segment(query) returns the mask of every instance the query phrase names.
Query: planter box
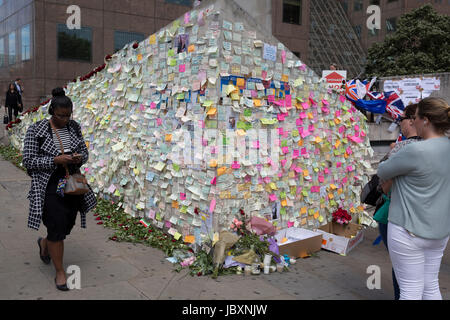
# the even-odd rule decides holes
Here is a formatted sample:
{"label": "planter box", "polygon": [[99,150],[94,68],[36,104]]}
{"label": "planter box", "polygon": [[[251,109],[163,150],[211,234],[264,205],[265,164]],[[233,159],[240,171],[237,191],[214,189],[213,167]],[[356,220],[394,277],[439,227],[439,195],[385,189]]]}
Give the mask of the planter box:
{"label": "planter box", "polygon": [[[313,231],[301,228],[292,227],[279,230],[275,235],[279,249],[280,255],[286,254],[291,257],[298,258],[303,258],[311,255],[311,253],[317,252],[321,250],[322,238],[322,234],[318,232]],[[286,238],[288,240],[284,242],[281,241]]]}
{"label": "planter box", "polygon": [[363,240],[364,229],[361,225],[350,223],[347,225],[342,225],[332,222],[320,227],[315,231],[322,233],[323,239],[321,248],[338,253],[342,255],[346,255],[354,248]]}

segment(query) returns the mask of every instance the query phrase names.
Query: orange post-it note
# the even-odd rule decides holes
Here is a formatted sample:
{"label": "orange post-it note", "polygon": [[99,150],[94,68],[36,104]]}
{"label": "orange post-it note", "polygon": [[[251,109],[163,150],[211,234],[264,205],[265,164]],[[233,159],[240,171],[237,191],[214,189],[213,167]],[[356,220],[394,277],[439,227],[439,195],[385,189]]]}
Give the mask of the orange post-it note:
{"label": "orange post-it note", "polygon": [[217,175],[220,176],[224,174],[225,174],[225,173],[227,169],[227,167],[220,167],[222,168],[218,168],[217,171]]}
{"label": "orange post-it note", "polygon": [[217,109],[215,108],[211,108],[207,113],[208,116],[213,116],[217,113]]}
{"label": "orange post-it note", "polygon": [[301,214],[306,214],[307,212],[307,208],[306,207],[302,207],[301,210]]}
{"label": "orange post-it note", "polygon": [[172,134],[166,134],[165,137],[165,141],[167,142],[171,142],[172,138]]}
{"label": "orange post-it note", "polygon": [[173,200],[172,203],[172,208],[174,208],[178,209],[179,207],[179,205],[177,201],[175,200]]}
{"label": "orange post-it note", "polygon": [[281,239],[281,243],[285,243],[288,239],[285,237]]}
{"label": "orange post-it note", "polygon": [[323,239],[322,241],[322,245],[326,245],[327,244],[327,240]]}
{"label": "orange post-it note", "polygon": [[194,52],[195,50],[195,45],[191,45],[188,47],[188,52],[191,53],[189,52]]}
{"label": "orange post-it note", "polygon": [[319,212],[317,212],[319,211],[315,212],[314,217],[314,219],[318,219],[319,217]]}
{"label": "orange post-it note", "polygon": [[245,79],[243,78],[237,78],[237,83],[235,84],[239,87],[244,87],[245,85]]}
{"label": "orange post-it note", "polygon": [[309,176],[309,171],[307,170],[303,170],[303,175],[305,176]]}
{"label": "orange post-it note", "polygon": [[289,80],[289,79],[288,75],[282,75],[281,81],[286,82],[290,81]]}
{"label": "orange post-it note", "polygon": [[283,207],[287,206],[287,200],[283,200],[282,199],[281,204]]}
{"label": "orange post-it note", "polygon": [[187,235],[186,237],[185,235],[184,242],[189,243],[194,243],[195,241],[195,236],[193,235]]}
{"label": "orange post-it note", "polygon": [[299,145],[297,146],[303,146],[303,141],[304,140],[300,139],[297,144]]}
{"label": "orange post-it note", "polygon": [[262,105],[262,103],[260,99],[256,99],[252,100],[254,101],[254,106],[257,107],[261,107]]}
{"label": "orange post-it note", "polygon": [[217,167],[217,160],[213,159],[211,159],[209,163],[209,166],[212,167]]}

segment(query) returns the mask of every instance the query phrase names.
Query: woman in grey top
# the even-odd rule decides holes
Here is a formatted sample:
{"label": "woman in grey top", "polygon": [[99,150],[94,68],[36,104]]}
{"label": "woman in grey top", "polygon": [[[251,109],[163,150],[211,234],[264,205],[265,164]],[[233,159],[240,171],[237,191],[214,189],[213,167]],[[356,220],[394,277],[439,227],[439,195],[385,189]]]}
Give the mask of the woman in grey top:
{"label": "woman in grey top", "polygon": [[421,101],[413,118],[417,133],[425,140],[406,146],[379,165],[378,176],[384,180],[393,179],[391,202],[389,209],[388,239],[390,256],[400,288],[400,300],[442,299],[439,287],[438,276],[442,257],[448,241],[450,232],[450,139],[444,135],[450,128],[450,107],[445,100],[437,98],[426,98]]}

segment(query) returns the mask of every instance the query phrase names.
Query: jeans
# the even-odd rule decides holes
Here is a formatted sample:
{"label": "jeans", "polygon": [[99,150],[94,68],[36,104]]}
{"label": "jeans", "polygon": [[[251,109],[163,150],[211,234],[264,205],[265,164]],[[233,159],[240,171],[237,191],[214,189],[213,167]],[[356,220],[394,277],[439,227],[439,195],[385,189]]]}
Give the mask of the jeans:
{"label": "jeans", "polygon": [[[383,223],[378,223],[379,227],[379,231],[383,241],[387,249],[389,249],[388,246],[387,235],[388,225]],[[395,300],[399,300],[400,298],[400,290],[395,274],[393,267],[392,269],[392,278],[394,290],[394,294]]]}
{"label": "jeans", "polygon": [[412,235],[402,227],[389,222],[388,227],[388,232],[389,252],[394,269],[400,288],[400,300],[443,300],[440,292],[438,276],[441,262],[449,237],[437,240],[427,239]]}

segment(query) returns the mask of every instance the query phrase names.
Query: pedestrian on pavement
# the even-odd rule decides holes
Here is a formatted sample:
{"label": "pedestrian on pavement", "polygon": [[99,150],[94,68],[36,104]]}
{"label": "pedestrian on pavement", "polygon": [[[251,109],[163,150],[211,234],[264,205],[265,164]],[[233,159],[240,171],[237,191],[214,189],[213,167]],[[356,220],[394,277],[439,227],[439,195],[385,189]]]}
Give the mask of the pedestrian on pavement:
{"label": "pedestrian on pavement", "polygon": [[379,177],[384,180],[393,179],[392,192],[388,221],[388,235],[389,253],[400,288],[400,300],[442,300],[438,278],[441,261],[450,235],[450,162],[448,158],[450,151],[450,139],[444,135],[450,130],[450,107],[444,99],[428,97],[419,102],[413,121],[417,132],[424,140],[406,145],[379,165],[378,172]]}
{"label": "pedestrian on pavement", "polygon": [[6,108],[8,113],[9,119],[9,121],[13,121],[12,116],[14,113],[14,120],[16,120],[18,116],[19,110],[19,109],[22,105],[22,102],[21,97],[13,83],[11,83],[8,88],[7,93],[6,91],[5,106],[5,110]]}
{"label": "pedestrian on pavement", "polygon": [[22,95],[23,97],[23,87],[21,83],[21,78],[17,78],[15,82],[14,83],[16,89],[20,96],[21,100],[21,105],[19,109],[19,112],[22,112],[23,110]]}
{"label": "pedestrian on pavement", "polygon": [[[415,114],[417,108],[417,104],[411,104],[406,107],[403,115],[400,119],[401,132],[406,138],[406,140],[400,141],[394,145],[388,153],[382,160],[384,161],[397,152],[406,145],[422,140],[417,134],[417,132],[414,126],[413,117]],[[377,207],[373,218],[378,222],[380,235],[387,249],[389,249],[387,236],[388,224],[388,216],[389,210],[391,189],[393,181],[394,180],[390,179],[386,181],[380,181],[379,188],[383,195],[382,197],[384,201],[381,201]],[[394,294],[395,300],[399,300],[400,296],[400,289],[395,274],[394,269],[392,269],[392,277],[394,289]]]}
{"label": "pedestrian on pavement", "polygon": [[[38,238],[39,253],[41,260],[48,265],[52,259],[56,272],[55,283],[58,290],[67,291],[66,278],[63,266],[64,240],[70,233],[75,223],[77,212],[80,211],[82,228],[86,228],[86,213],[96,206],[96,199],[92,190],[85,194],[77,196],[57,193],[58,184],[66,174],[64,165],[68,166],[70,175],[78,171],[80,167],[88,161],[88,151],[82,135],[80,126],[75,120],[70,120],[73,109],[72,101],[66,97],[63,88],[57,88],[52,91],[53,96],[49,109],[50,119],[45,119],[30,126],[27,131],[24,142],[23,159],[23,164],[32,178],[31,187],[28,196],[30,204],[28,227],[39,231],[41,219],[47,230],[47,238]],[[54,129],[56,129],[63,145],[63,154],[60,147],[60,141]]]}

